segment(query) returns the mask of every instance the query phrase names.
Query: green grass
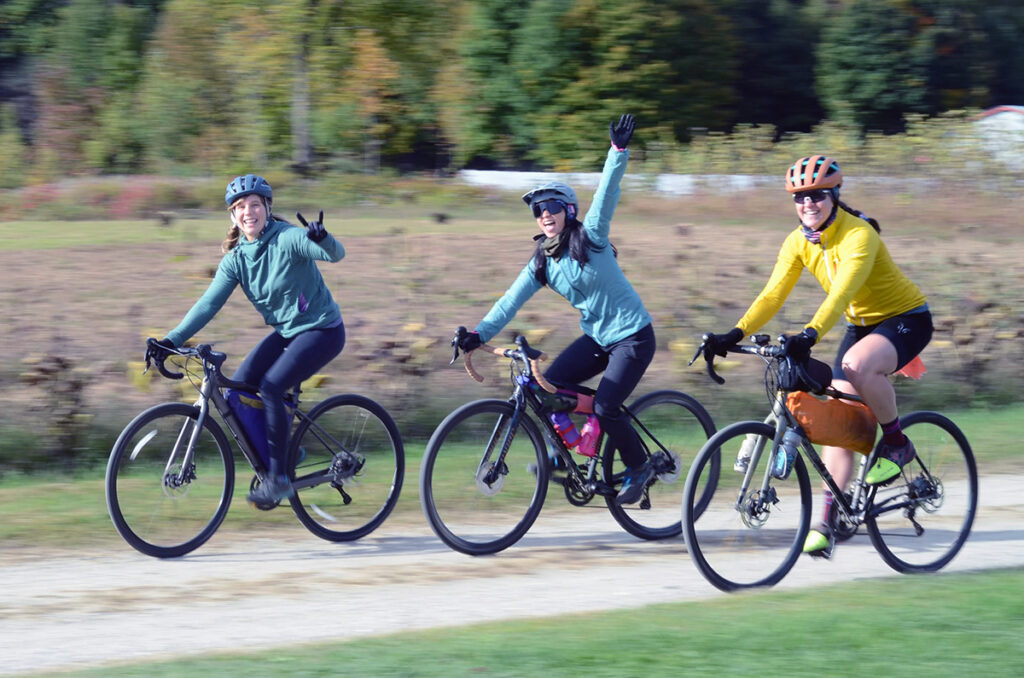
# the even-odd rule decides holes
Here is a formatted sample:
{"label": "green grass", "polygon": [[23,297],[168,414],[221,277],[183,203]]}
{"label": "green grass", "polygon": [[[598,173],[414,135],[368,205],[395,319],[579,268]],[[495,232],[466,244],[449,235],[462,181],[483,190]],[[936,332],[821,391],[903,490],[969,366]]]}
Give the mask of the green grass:
{"label": "green grass", "polygon": [[447,677],[466,676],[626,677],[635,676],[867,676],[906,677],[1020,676],[1024,668],[1024,598],[1015,594],[1024,588],[1024,570],[908,577],[857,582],[803,591],[760,591],[698,602],[659,605],[630,610],[468,626],[250,653],[237,653],[60,674],[78,676],[144,676],[148,678],[204,675],[355,676]]}
{"label": "green grass", "polygon": [[[0,542],[47,546],[76,547],[120,542],[107,513],[104,495],[104,468],[98,467],[58,481],[31,476],[9,474],[0,479]],[[1018,445],[1020,420],[1024,420],[1024,404],[1002,409],[973,409],[948,414],[965,432],[977,457],[979,474],[1024,471]],[[251,509],[244,500],[252,473],[244,463],[236,459],[236,488],[231,507],[221,531],[265,530],[275,528],[302,529],[289,509],[262,513]],[[410,521],[419,522],[423,520],[418,493],[418,473],[425,440],[406,441],[406,476],[400,500],[389,522]],[[550,497],[544,511],[568,509],[563,499]],[[731,422],[719,421],[719,427]]]}

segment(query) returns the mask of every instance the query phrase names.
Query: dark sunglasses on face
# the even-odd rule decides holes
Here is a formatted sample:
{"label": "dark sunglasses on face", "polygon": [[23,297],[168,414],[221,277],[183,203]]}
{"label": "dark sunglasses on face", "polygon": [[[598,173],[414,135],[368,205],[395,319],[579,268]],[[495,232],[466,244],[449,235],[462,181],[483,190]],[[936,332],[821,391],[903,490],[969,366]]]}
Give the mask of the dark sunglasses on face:
{"label": "dark sunglasses on face", "polygon": [[830,196],[830,192],[822,189],[816,189],[814,190],[804,191],[793,194],[793,201],[798,204],[803,203],[805,198],[810,198],[815,203],[821,202]]}
{"label": "dark sunglasses on face", "polygon": [[538,218],[546,211],[551,215],[555,215],[563,211],[566,206],[562,201],[556,200],[548,200],[532,204],[532,209],[534,216]]}

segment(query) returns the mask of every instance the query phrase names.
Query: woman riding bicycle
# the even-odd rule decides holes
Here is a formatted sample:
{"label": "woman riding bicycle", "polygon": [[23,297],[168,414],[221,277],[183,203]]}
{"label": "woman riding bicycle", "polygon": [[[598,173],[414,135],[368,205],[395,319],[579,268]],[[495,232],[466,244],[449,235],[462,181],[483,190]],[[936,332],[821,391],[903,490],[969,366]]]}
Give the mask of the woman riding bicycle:
{"label": "woman riding bicycle", "polygon": [[[876,450],[876,460],[865,479],[874,485],[891,482],[916,455],[914,445],[901,431],[893,386],[887,376],[909,365],[929,342],[934,327],[924,294],[897,268],[880,236],[878,222],[838,200],[843,175],[836,161],[820,154],[799,159],[785,174],[786,189],[793,197],[800,226],[785,239],[769,281],[732,331],[707,337],[707,350],[724,357],[727,349],[764,326],[779,310],[805,268],[811,271],[828,295],[803,331],[785,340],[788,355],[794,360],[806,361],[812,347],[845,312],[847,326],[833,366],[834,384],[839,391],[859,394],[880,423],[883,436]],[[830,555],[835,542],[828,526],[833,497],[825,488],[823,526],[810,532],[803,551],[814,555]],[[846,486],[852,474],[853,452],[843,448],[825,446],[821,456],[839,488]]]}
{"label": "woman riding bicycle", "polygon": [[234,178],[226,187],[225,197],[231,224],[222,246],[223,256],[210,286],[181,321],[159,344],[171,348],[178,347],[199,331],[218,313],[238,284],[272,330],[247,356],[232,378],[257,387],[263,400],[270,457],[269,474],[247,498],[258,505],[273,505],[295,493],[287,475],[287,444],[290,425],[283,397],[292,388],[312,376],[341,352],[346,339],[341,313],[318,268],[316,261],[338,262],[346,255],[343,246],[324,229],[322,211],[318,220],[307,223],[300,213],[296,215],[306,229],[298,228],[271,213],[273,196],[271,186],[263,177],[249,174]]}
{"label": "woman riding bicycle", "polygon": [[611,145],[593,202],[582,222],[577,219],[579,207],[575,191],[565,183],[549,182],[526,193],[522,199],[530,207],[540,230],[535,253],[502,298],[497,301],[472,333],[465,334],[458,342],[461,350],[472,351],[495,336],[537,290],[546,285],[568,300],[580,312],[583,335],[567,347],[552,363],[544,375],[553,385],[571,388],[604,371],[594,397],[594,411],[602,429],[616,446],[627,469],[616,503],[625,504],[638,502],[654,472],[643,451],[641,440],[620,408],[642,378],[657,349],[652,321],[641,300],[620,269],[609,236],[611,221],[620,193],[620,184],[629,156],[627,148],[635,127],[633,116],[627,114],[609,126]]}

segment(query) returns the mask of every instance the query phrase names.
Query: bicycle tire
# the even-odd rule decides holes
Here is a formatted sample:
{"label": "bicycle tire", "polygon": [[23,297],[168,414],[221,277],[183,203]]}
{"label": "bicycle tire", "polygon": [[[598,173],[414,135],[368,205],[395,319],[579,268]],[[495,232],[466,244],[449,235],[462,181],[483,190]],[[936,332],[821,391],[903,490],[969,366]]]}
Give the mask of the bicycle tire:
{"label": "bicycle tire", "polygon": [[[762,484],[768,473],[775,428],[762,422],[748,421],[733,424],[719,431],[709,439],[696,458],[688,474],[683,499],[683,534],[691,559],[706,579],[718,589],[728,592],[746,588],[770,586],[779,582],[793,567],[800,555],[809,528],[812,498],[808,472],[800,454],[795,458],[793,468],[787,480],[770,479],[764,501],[760,502]],[[749,434],[761,437],[766,445],[757,459],[752,459],[747,474],[732,471],[732,461]],[[717,479],[711,499],[702,512],[698,510],[698,502],[704,491],[706,474],[716,461],[722,470]],[[744,477],[751,477],[750,486],[741,494]]]}
{"label": "bicycle tire", "polygon": [[[653,478],[642,501],[631,505],[618,505],[613,494],[605,498],[608,509],[616,522],[629,533],[639,538],[653,540],[675,537],[681,533],[680,506],[687,471],[694,458],[708,438],[715,433],[715,425],[710,415],[699,401],[687,394],[671,390],[651,392],[639,398],[628,408],[654,437],[672,453],[672,460],[665,460],[668,469]],[[609,487],[617,487],[626,468],[617,457],[617,451],[607,438],[602,458],[603,479]],[[717,457],[711,484],[706,486],[697,506],[698,513],[710,500],[718,474]],[[648,450],[648,458],[661,450],[648,434],[638,427],[637,431]]]}
{"label": "bicycle tire", "polygon": [[182,403],[164,403],[145,410],[133,419],[120,434],[111,451],[105,477],[105,493],[108,512],[118,533],[135,549],[147,555],[160,558],[180,557],[199,547],[213,535],[226,516],[234,487],[234,465],[230,443],[218,424],[208,416],[197,438],[192,467],[183,484],[175,481],[181,464],[168,457],[173,454],[177,459],[182,453],[174,444],[182,436],[186,439],[194,431],[200,408]]}
{"label": "bicycle tire", "polygon": [[[965,435],[950,419],[936,412],[918,411],[901,418],[901,426],[916,448],[918,456],[905,467],[895,483],[877,488],[868,510],[865,525],[872,543],[887,565],[902,573],[920,573],[937,571],[950,562],[961,549],[970,534],[977,508],[978,480],[975,458]],[[908,504],[905,509],[895,507]],[[883,510],[887,504],[892,508]]]}
{"label": "bicycle tire", "polygon": [[404,445],[397,425],[384,407],[369,398],[352,393],[329,397],[312,408],[306,418],[300,421],[293,434],[289,449],[290,471],[296,491],[290,499],[291,508],[299,520],[310,532],[325,540],[339,542],[356,540],[375,530],[390,514],[398,501],[403,483],[405,467]]}
{"label": "bicycle tire", "polygon": [[[452,549],[470,555],[492,554],[510,547],[522,538],[536,520],[544,504],[550,472],[544,439],[537,425],[525,412],[520,412],[519,424],[513,424],[516,407],[507,401],[489,399],[471,402],[456,409],[444,419],[433,433],[426,447],[420,473],[420,491],[421,503],[428,522],[439,538]],[[514,426],[508,451],[504,459],[504,467],[494,474],[496,459],[510,426]]]}

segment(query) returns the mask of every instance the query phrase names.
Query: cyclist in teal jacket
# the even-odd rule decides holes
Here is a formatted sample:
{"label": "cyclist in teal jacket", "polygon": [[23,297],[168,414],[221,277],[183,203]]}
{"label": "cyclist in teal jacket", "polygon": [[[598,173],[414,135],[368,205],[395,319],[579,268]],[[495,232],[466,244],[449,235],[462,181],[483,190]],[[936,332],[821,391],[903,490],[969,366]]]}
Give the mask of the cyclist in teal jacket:
{"label": "cyclist in teal jacket", "polygon": [[620,505],[638,502],[654,473],[644,454],[640,438],[620,408],[644,374],[655,354],[656,342],[651,319],[640,298],[621,270],[609,238],[611,222],[620,194],[620,182],[626,168],[629,153],[627,147],[635,127],[633,116],[626,114],[610,126],[611,143],[599,185],[590,208],[582,222],[577,219],[579,208],[575,190],[561,182],[549,182],[523,195],[523,200],[530,206],[540,229],[535,254],[503,296],[497,301],[472,333],[465,334],[459,343],[462,350],[471,351],[495,337],[532,295],[546,285],[569,301],[580,313],[580,326],[584,334],[561,353],[544,374],[552,384],[572,388],[604,371],[594,397],[594,410],[602,428],[619,450],[627,472],[616,500]]}
{"label": "cyclist in teal jacket", "polygon": [[338,262],[346,255],[343,246],[324,229],[322,211],[318,220],[307,223],[300,213],[296,215],[305,228],[296,227],[271,214],[272,189],[263,177],[250,174],[234,178],[226,187],[225,199],[232,224],[221,247],[225,254],[209,287],[180,323],[159,344],[165,347],[178,347],[203,328],[222,307],[238,285],[273,331],[250,352],[232,378],[257,387],[264,403],[270,459],[269,475],[249,496],[250,501],[262,506],[273,505],[294,493],[287,475],[287,447],[289,424],[284,398],[288,390],[309,378],[340,353],[346,341],[342,315],[317,266],[316,261]]}

